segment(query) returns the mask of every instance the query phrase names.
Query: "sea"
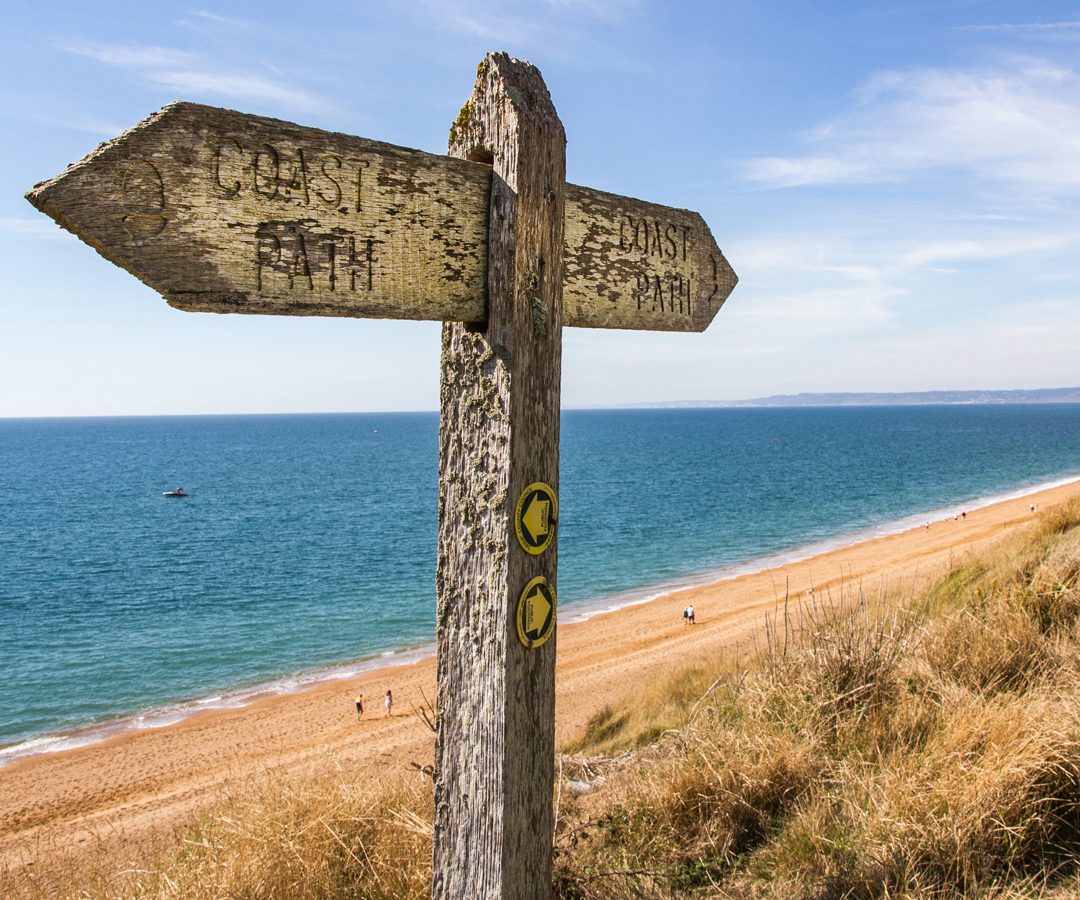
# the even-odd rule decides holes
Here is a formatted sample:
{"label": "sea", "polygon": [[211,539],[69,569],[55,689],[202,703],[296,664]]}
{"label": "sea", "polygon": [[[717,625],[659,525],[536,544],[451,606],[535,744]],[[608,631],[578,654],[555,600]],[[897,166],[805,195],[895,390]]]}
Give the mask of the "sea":
{"label": "sea", "polygon": [[[0,420],[0,763],[97,741],[124,730],[160,727],[205,709],[231,707],[434,652],[438,423],[436,412]],[[557,590],[562,622],[654,598],[681,586],[734,576],[1080,478],[1080,404],[821,408],[572,410],[563,412]],[[162,496],[182,485],[187,498]]]}

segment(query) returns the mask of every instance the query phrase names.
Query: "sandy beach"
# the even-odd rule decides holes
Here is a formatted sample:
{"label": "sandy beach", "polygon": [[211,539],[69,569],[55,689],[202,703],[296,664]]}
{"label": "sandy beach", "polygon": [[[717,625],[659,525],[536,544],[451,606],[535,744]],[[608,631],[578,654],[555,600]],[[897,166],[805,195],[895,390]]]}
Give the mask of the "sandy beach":
{"label": "sandy beach", "polygon": [[[433,735],[413,710],[434,693],[434,658],[408,665],[382,668],[355,679],[326,682],[301,692],[262,699],[242,708],[201,713],[167,727],[131,732],[81,748],[22,759],[0,769],[0,853],[7,865],[19,866],[60,849],[67,851],[103,841],[132,844],[182,825],[231,787],[266,772],[293,774],[333,762],[360,778],[432,763]],[[655,600],[560,626],[558,636],[556,739],[559,745],[579,733],[594,713],[644,682],[705,656],[749,651],[766,618],[784,598],[803,599],[812,588],[818,600],[839,596],[841,586],[859,587],[871,595],[884,587],[915,590],[963,557],[1030,523],[1055,505],[1080,495],[1080,482],[969,511],[966,518],[940,520],[900,533],[868,540],[782,566],[668,594]],[[363,691],[369,708],[360,722],[355,719],[353,697]],[[393,717],[385,718],[381,698],[392,687],[395,701]],[[685,625],[680,611],[691,603],[696,609],[697,625]]]}

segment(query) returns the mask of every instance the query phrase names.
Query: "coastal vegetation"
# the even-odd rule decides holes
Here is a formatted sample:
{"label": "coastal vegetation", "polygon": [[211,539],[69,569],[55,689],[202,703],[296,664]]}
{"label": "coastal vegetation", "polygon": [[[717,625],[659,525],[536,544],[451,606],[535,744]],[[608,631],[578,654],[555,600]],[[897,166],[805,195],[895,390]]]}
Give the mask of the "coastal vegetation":
{"label": "coastal vegetation", "polygon": [[[711,658],[602,709],[559,758],[555,875],[557,896],[569,898],[694,897],[1073,897],[1080,886],[1080,503],[1044,513],[1036,524],[980,555],[961,560],[927,592],[870,594],[857,584],[807,605],[778,601],[749,665]],[[173,843],[119,869],[116,855],[83,853],[0,875],[2,896],[163,898],[424,897],[428,891],[432,812],[431,783],[413,773],[396,783],[365,787],[330,765],[301,779],[266,778],[225,799]]]}
{"label": "coastal vegetation", "polygon": [[[909,598],[852,596],[774,618],[757,664],[746,673],[728,673],[688,710],[683,722],[647,748],[612,757],[605,784],[563,813],[558,873],[563,897],[695,896],[880,897],[1077,896],[1080,841],[1080,631],[1080,506],[1049,515],[1034,531],[959,565],[926,593]],[[609,722],[632,721],[624,708],[598,716],[579,750],[630,748],[650,714],[643,713],[635,730],[612,729]],[[654,715],[663,715],[663,687],[655,695]]]}

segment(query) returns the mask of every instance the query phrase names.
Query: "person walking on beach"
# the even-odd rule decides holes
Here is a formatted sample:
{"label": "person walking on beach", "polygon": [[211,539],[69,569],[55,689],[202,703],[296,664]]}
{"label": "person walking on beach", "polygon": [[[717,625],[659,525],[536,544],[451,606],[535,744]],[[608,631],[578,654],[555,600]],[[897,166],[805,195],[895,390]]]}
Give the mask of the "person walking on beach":
{"label": "person walking on beach", "polygon": [[690,625],[695,625],[695,611],[693,605],[690,605],[687,610],[688,620]]}
{"label": "person walking on beach", "polygon": [[359,693],[355,698],[356,717],[359,721],[364,711],[363,704],[363,694]]}
{"label": "person walking on beach", "polygon": [[393,700],[391,689],[387,689],[384,701],[385,713],[385,717],[390,717],[392,712]]}

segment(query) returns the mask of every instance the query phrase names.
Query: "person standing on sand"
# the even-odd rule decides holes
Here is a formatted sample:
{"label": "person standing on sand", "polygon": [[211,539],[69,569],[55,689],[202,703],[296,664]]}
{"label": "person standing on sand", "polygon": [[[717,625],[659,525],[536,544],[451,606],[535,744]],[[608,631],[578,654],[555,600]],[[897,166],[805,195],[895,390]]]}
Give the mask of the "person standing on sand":
{"label": "person standing on sand", "polygon": [[695,611],[693,605],[690,605],[687,610],[688,620],[690,625],[696,624],[695,619]]}
{"label": "person standing on sand", "polygon": [[364,711],[363,706],[363,694],[361,693],[355,697],[355,701],[356,717],[359,721]]}
{"label": "person standing on sand", "polygon": [[393,702],[392,693],[390,689],[387,689],[384,701],[385,711],[385,717],[391,717]]}

